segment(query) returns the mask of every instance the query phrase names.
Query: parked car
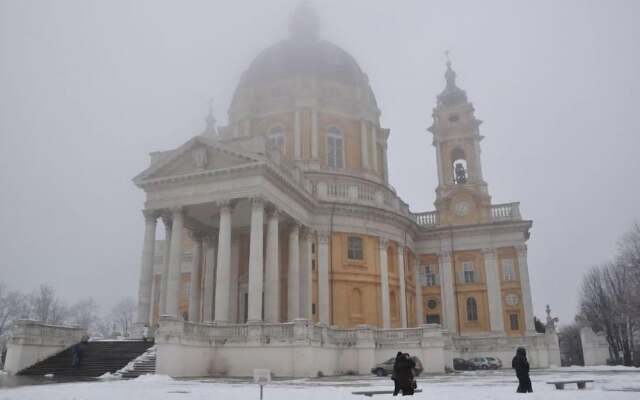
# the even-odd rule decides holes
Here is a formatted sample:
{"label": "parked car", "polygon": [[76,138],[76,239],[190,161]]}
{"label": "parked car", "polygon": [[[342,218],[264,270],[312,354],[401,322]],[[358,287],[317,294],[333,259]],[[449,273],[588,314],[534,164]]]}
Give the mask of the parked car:
{"label": "parked car", "polygon": [[469,361],[461,358],[454,358],[453,360],[453,364],[454,370],[474,370],[476,369],[474,365]]}
{"label": "parked car", "polygon": [[502,368],[502,362],[499,358],[495,357],[485,357],[488,361],[491,369],[497,369]]}
{"label": "parked car", "polygon": [[492,368],[490,363],[489,360],[485,357],[476,357],[468,360],[474,367],[476,369],[487,370],[491,368]]}
{"label": "parked car", "polygon": [[[375,365],[371,370],[372,373],[378,376],[384,376],[392,374],[393,370],[393,366],[395,362],[395,357],[394,357]],[[411,359],[415,362],[416,366],[414,370],[415,375],[417,376],[421,374],[423,370],[423,366],[421,362],[418,357],[412,355]]]}

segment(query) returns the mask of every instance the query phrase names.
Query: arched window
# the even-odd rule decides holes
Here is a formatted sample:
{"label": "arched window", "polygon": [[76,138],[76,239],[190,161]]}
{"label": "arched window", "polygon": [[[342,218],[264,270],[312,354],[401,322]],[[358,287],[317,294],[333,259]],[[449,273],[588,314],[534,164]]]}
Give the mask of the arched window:
{"label": "arched window", "polygon": [[358,317],[362,315],[362,294],[360,290],[361,289],[356,288],[352,290],[351,297],[351,308],[350,306],[352,316]]}
{"label": "arched window", "polygon": [[344,168],[344,140],[343,136],[341,132],[338,128],[334,127],[329,127],[327,134],[327,165],[331,168]]}
{"label": "arched window", "polygon": [[466,302],[466,306],[467,320],[473,322],[478,321],[478,313],[477,304],[475,298],[471,297],[469,297]]}
{"label": "arched window", "polygon": [[267,135],[267,145],[269,149],[279,149],[283,154],[285,151],[285,132],[282,126],[278,125],[271,128]]}
{"label": "arched window", "polygon": [[468,174],[468,167],[466,158],[465,154],[463,150],[459,148],[455,148],[452,152],[451,156],[453,172],[453,179],[455,184],[462,184],[466,183],[469,177]]}

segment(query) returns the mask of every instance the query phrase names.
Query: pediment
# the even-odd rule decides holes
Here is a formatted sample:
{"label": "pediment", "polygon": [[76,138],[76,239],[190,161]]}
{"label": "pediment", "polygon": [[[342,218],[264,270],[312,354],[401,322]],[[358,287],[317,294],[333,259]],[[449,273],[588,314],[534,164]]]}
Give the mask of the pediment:
{"label": "pediment", "polygon": [[168,152],[155,162],[146,170],[135,178],[133,182],[140,183],[143,181],[176,176],[182,176],[205,171],[229,168],[254,163],[262,160],[255,155],[230,148],[216,141],[201,137],[195,137],[176,150]]}

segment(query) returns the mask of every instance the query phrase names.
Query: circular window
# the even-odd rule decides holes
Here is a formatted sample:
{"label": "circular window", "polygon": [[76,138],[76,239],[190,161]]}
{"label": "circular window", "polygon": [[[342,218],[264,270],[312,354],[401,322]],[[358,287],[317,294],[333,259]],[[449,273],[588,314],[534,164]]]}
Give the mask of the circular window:
{"label": "circular window", "polygon": [[433,299],[429,299],[427,303],[428,308],[432,310],[436,308],[437,306],[437,301]]}
{"label": "circular window", "polygon": [[517,296],[514,294],[508,294],[506,297],[506,303],[511,306],[514,306],[518,304],[519,300],[518,296]]}

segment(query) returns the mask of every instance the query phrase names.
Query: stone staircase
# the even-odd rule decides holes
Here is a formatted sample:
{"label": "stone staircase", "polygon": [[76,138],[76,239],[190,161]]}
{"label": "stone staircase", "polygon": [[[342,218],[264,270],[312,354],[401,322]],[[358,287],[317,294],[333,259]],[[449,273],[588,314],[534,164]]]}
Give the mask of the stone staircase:
{"label": "stone staircase", "polygon": [[[18,375],[39,376],[51,374],[55,377],[90,378],[98,377],[106,373],[114,373],[119,370],[144,353],[151,347],[154,343],[135,340],[127,340],[123,341],[92,341],[81,344],[83,353],[80,365],[76,367],[72,366],[73,356],[71,347],[66,349],[19,372]],[[155,355],[154,353],[153,368],[155,372]]]}
{"label": "stone staircase", "polygon": [[143,354],[132,361],[126,366],[118,371],[117,374],[126,379],[135,378],[141,375],[151,374],[155,374],[156,368],[156,347],[154,346],[148,349]]}

